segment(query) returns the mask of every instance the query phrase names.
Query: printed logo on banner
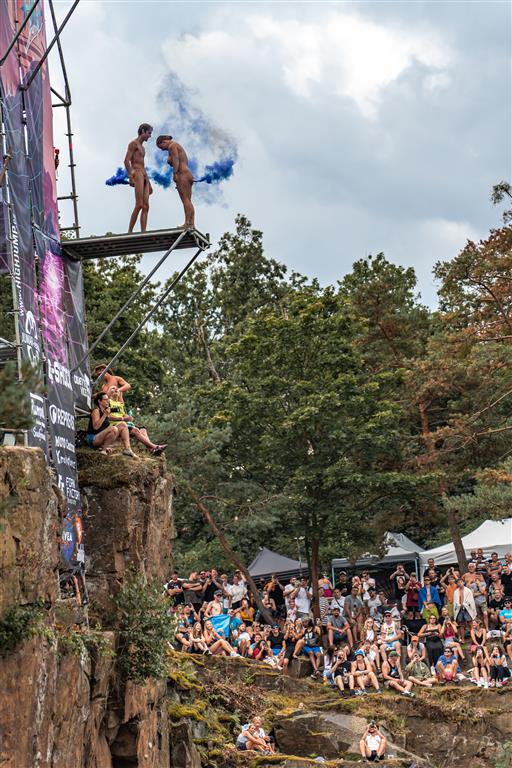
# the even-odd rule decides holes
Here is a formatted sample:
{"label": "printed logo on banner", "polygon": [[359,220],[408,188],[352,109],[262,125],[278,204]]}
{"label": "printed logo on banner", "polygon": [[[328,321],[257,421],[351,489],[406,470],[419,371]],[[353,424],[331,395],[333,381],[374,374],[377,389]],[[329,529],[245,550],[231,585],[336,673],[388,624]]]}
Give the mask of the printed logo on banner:
{"label": "printed logo on banner", "polygon": [[73,383],[75,392],[78,391],[88,407],[91,407],[91,379],[85,371],[79,369],[73,372]]}
{"label": "printed logo on banner", "polygon": [[47,448],[47,432],[45,406],[45,400],[40,394],[30,392],[31,412],[34,421],[34,425],[31,430],[32,439],[29,443],[33,446],[40,444],[46,454]]}

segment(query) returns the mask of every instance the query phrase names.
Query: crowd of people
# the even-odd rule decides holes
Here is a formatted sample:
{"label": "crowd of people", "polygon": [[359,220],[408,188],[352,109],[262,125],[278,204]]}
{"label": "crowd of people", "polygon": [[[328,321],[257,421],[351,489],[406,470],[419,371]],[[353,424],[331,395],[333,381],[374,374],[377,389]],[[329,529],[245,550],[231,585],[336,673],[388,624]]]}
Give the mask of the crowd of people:
{"label": "crowd of people", "polygon": [[467,572],[462,574],[453,566],[443,572],[430,560],[421,580],[400,565],[379,588],[368,570],[350,577],[342,571],[333,585],[326,575],[318,583],[318,610],[313,612],[313,591],[306,577],[293,577],[283,584],[276,574],[259,586],[260,608],[239,571],[230,578],[214,570],[194,572],[185,579],[175,572],[165,587],[176,622],[175,645],[178,650],[198,654],[219,654],[256,660],[286,674],[294,660],[306,657],[311,663],[311,677],[348,695],[378,694],[385,687],[407,697],[414,697],[414,689],[448,683],[472,682],[485,688],[501,687],[509,681],[512,665],[512,552],[501,561],[494,552],[487,556],[480,550],[471,551]]}
{"label": "crowd of people", "polygon": [[152,456],[158,456],[167,448],[167,444],[156,444],[151,440],[145,427],[135,425],[131,411],[126,408],[123,396],[131,390],[131,386],[123,377],[115,375],[106,365],[102,364],[95,367],[94,373],[96,377],[102,377],[100,381],[101,390],[93,396],[93,406],[89,416],[89,420],[85,440],[87,445],[105,455],[112,453],[115,442],[120,442],[122,446],[122,454],[135,459],[138,455],[132,450],[131,441],[133,439],[145,446]]}

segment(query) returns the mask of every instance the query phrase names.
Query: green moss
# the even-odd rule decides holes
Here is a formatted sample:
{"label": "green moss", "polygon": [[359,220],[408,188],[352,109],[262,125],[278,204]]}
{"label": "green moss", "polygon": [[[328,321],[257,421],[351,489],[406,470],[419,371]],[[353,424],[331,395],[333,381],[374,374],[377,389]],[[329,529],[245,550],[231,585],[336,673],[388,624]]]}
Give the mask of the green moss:
{"label": "green moss", "polygon": [[168,704],[168,714],[171,721],[180,720],[184,718],[188,718],[200,722],[206,721],[203,713],[206,708],[206,701],[196,701],[194,706],[183,704],[174,703],[174,702]]}

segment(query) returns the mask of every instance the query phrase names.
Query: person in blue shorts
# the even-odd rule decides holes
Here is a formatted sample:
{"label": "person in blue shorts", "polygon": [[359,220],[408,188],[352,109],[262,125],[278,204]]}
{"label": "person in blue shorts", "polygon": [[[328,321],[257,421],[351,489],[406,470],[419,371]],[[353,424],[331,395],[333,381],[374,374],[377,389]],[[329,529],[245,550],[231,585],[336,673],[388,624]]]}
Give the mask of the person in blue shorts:
{"label": "person in blue shorts", "polygon": [[[300,643],[302,643],[302,647],[300,647],[300,653],[308,656],[312,664],[314,670],[310,677],[315,678],[320,676],[319,666],[322,658],[321,643],[321,629],[311,619],[306,622],[304,636]],[[296,647],[296,654],[299,652]]]}

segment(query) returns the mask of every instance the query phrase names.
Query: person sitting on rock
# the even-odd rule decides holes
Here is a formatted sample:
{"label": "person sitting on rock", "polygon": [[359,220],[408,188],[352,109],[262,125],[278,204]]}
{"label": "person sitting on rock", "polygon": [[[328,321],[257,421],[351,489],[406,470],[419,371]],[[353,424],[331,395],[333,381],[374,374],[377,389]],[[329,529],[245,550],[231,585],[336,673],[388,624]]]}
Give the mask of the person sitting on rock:
{"label": "person sitting on rock", "polygon": [[328,645],[337,645],[346,640],[347,640],[351,648],[353,645],[353,636],[347,619],[342,615],[338,606],[334,605],[331,609],[331,613],[327,618],[327,627]]}
{"label": "person sitting on rock", "polygon": [[113,444],[119,439],[123,446],[123,454],[135,458],[136,454],[131,450],[129,432],[126,424],[122,423],[116,425],[110,423],[110,414],[109,399],[106,393],[101,392],[94,395],[93,400],[93,408],[90,414],[86,438],[87,445],[105,455],[111,453]]}
{"label": "person sitting on rock", "polygon": [[405,674],[407,679],[415,685],[426,687],[432,687],[437,681],[436,676],[432,674],[429,668],[420,655],[419,651],[417,650],[412,653],[412,656],[405,668]]}
{"label": "person sitting on rock", "polygon": [[458,660],[451,647],[446,647],[443,654],[439,658],[435,666],[438,681],[442,683],[452,682],[456,682],[458,674],[460,674],[460,668],[458,662]]}
{"label": "person sitting on rock", "polygon": [[355,660],[352,662],[349,683],[350,689],[356,695],[365,694],[367,686],[371,684],[375,689],[376,693],[382,693],[376,676],[372,669],[370,662],[365,656],[364,651],[360,649],[355,652]]}
{"label": "person sitting on rock", "polygon": [[264,753],[268,753],[269,751],[267,743],[258,735],[259,729],[254,723],[249,723],[241,727],[243,728],[237,737],[236,744],[236,748],[241,751],[251,750]]}
{"label": "person sitting on rock", "polygon": [[237,655],[233,648],[214,628],[211,621],[206,621],[205,624],[203,637],[208,649],[213,654],[233,656]]}
{"label": "person sitting on rock", "polygon": [[213,616],[217,616],[223,614],[224,611],[222,599],[222,593],[220,590],[215,592],[213,601],[209,602],[206,607],[204,613],[204,618],[209,619]]}
{"label": "person sitting on rock", "polygon": [[152,455],[158,456],[167,448],[167,444],[158,445],[152,442],[149,437],[147,431],[144,427],[139,428],[134,424],[130,415],[128,415],[124,404],[120,396],[119,388],[112,384],[108,389],[109,404],[110,408],[110,419],[113,423],[118,424],[125,423],[128,428],[131,437],[134,438],[148,449]]}
{"label": "person sitting on rock", "polygon": [[252,627],[242,623],[235,632],[232,644],[241,657],[248,657],[252,639]]}
{"label": "person sitting on rock", "polygon": [[176,627],[174,644],[177,650],[184,652],[192,652],[192,642],[190,638],[190,629],[188,623],[185,618],[179,618]]}
{"label": "person sitting on rock", "polygon": [[489,654],[491,687],[502,687],[503,683],[507,681],[512,676],[507,664],[507,660],[502,648],[498,645],[493,645]]}
{"label": "person sitting on rock", "polygon": [[208,647],[206,643],[204,638],[202,629],[201,622],[198,621],[194,623],[190,637],[192,645],[192,652],[195,653],[210,654],[211,652]]}
{"label": "person sitting on rock", "polygon": [[388,655],[387,659],[382,663],[382,674],[386,687],[399,691],[399,693],[405,696],[414,697],[414,694],[411,690],[413,686],[413,681],[405,679],[402,673],[400,662],[397,651],[391,651]]}
{"label": "person sitting on rock", "polygon": [[387,747],[387,742],[386,738],[379,730],[376,723],[372,720],[365,731],[359,743],[360,751],[364,761],[377,762],[384,759],[385,752]]}
{"label": "person sitting on rock", "polygon": [[[321,629],[314,624],[313,620],[310,619],[306,621],[303,638],[301,642],[300,652],[309,657],[313,668],[312,678],[317,678],[320,674],[319,668],[322,657],[321,644]],[[297,647],[295,653],[298,653]]]}
{"label": "person sitting on rock", "polygon": [[381,642],[380,645],[381,656],[383,661],[385,661],[389,652],[394,651],[398,654],[400,651],[400,642],[402,635],[398,622],[393,619],[392,613],[389,609],[384,611],[384,620],[381,626],[380,635]]}
{"label": "person sitting on rock", "polygon": [[350,685],[351,662],[347,658],[347,649],[343,647],[338,649],[337,649],[334,663],[331,670],[333,675],[335,684],[342,693],[346,688],[349,689]]}
{"label": "person sitting on rock", "polygon": [[488,688],[490,672],[490,662],[488,652],[484,645],[483,647],[477,647],[472,656],[471,681],[475,683],[478,687]]}

